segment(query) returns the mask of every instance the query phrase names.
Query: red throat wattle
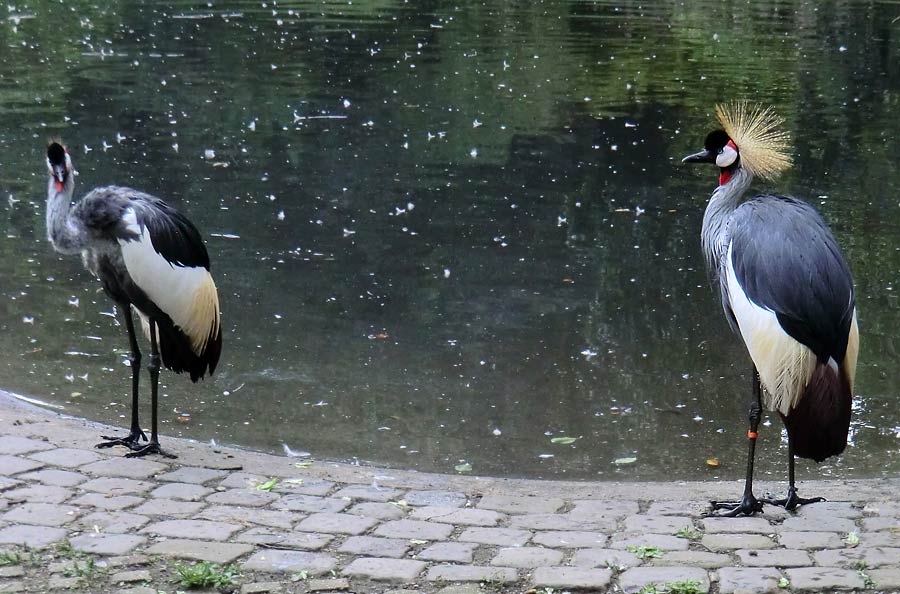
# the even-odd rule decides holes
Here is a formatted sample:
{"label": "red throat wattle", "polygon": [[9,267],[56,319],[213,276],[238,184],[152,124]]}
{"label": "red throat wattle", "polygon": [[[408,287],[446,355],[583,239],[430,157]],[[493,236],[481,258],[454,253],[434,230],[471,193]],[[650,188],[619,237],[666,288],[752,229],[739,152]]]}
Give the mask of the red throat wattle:
{"label": "red throat wattle", "polygon": [[720,169],[719,182],[720,186],[724,185],[728,183],[732,177],[732,173],[725,169]]}
{"label": "red throat wattle", "polygon": [[58,192],[62,192],[64,187],[63,183],[58,180],[56,180],[55,183],[57,191]]}

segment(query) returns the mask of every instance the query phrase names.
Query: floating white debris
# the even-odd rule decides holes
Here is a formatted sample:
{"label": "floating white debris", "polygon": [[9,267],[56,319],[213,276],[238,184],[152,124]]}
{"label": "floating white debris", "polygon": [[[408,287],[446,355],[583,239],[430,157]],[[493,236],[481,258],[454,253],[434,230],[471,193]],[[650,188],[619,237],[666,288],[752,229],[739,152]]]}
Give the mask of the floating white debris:
{"label": "floating white debris", "polygon": [[29,316],[25,316],[22,318],[22,322],[26,324],[34,324],[34,318]]}
{"label": "floating white debris", "polygon": [[342,102],[344,108],[348,108],[351,106],[351,102],[349,99],[345,98],[344,98]]}
{"label": "floating white debris", "polygon": [[470,157],[475,158],[477,158],[478,154],[478,152],[477,148],[472,148],[469,153]]}
{"label": "floating white debris", "polygon": [[303,451],[298,451],[292,450],[285,442],[282,445],[286,456],[291,457],[308,457],[312,455],[309,452]]}
{"label": "floating white debris", "polygon": [[473,122],[473,128],[477,128],[481,126],[482,126],[482,122],[477,119],[476,118]]}
{"label": "floating white debris", "polygon": [[443,271],[443,275],[445,279],[448,279],[450,277],[451,273],[450,269],[449,268],[445,268]]}
{"label": "floating white debris", "polygon": [[283,221],[285,218],[285,214],[283,210],[277,214],[277,217],[279,221]]}
{"label": "floating white debris", "polygon": [[214,159],[216,156],[216,152],[212,149],[206,149],[204,152],[204,158],[208,160]]}
{"label": "floating white debris", "polygon": [[492,434],[495,436],[499,436],[503,433],[502,432],[499,428],[495,428],[494,430],[493,428]]}

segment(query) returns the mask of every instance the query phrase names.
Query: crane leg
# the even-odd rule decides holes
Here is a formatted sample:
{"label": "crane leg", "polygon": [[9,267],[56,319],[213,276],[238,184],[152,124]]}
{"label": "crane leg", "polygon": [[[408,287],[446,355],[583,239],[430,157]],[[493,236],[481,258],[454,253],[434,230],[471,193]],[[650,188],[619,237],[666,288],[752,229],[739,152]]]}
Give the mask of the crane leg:
{"label": "crane leg", "polygon": [[712,510],[728,510],[723,514],[711,514],[727,517],[734,517],[744,515],[750,516],[762,510],[764,504],[753,495],[753,480],[755,448],[757,437],[757,431],[761,418],[762,405],[761,400],[761,387],[758,373],[754,365],[752,376],[753,380],[753,395],[748,416],[749,422],[749,429],[748,434],[749,446],[746,477],[744,491],[741,499],[736,502],[729,502],[711,501]]}
{"label": "crane leg", "polygon": [[130,344],[129,360],[132,371],[132,393],[131,426],[129,435],[125,437],[101,436],[105,441],[96,445],[97,448],[104,448],[119,445],[123,445],[131,449],[136,449],[140,447],[140,439],[147,441],[147,437],[140,427],[138,406],[141,353],[137,342],[130,305],[126,303],[117,303],[123,311]]}
{"label": "crane leg", "polygon": [[176,458],[178,457],[161,449],[158,437],[158,383],[161,364],[157,340],[157,329],[156,324],[151,318],[150,325],[151,355],[148,370],[150,374],[151,382],[151,413],[152,417],[151,436],[149,443],[134,450],[126,455],[126,457],[141,457],[153,453],[161,455],[168,458]]}
{"label": "crane leg", "polygon": [[789,438],[788,446],[789,468],[789,485],[786,497],[782,499],[773,499],[769,498],[762,500],[766,503],[783,507],[787,510],[792,510],[802,505],[813,503],[826,501],[823,497],[806,498],[802,498],[797,495],[797,490],[795,486],[795,458],[792,440]]}

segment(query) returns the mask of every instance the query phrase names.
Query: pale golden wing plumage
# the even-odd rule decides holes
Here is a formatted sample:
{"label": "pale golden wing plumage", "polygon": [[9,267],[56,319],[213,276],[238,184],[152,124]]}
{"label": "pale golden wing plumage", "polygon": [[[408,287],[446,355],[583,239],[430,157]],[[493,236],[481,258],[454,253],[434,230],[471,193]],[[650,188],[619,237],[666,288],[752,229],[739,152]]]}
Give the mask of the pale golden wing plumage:
{"label": "pale golden wing plumage", "polygon": [[715,109],[717,117],[725,131],[737,146],[740,153],[742,166],[756,176],[772,180],[790,167],[792,163],[790,152],[790,135],[783,129],[784,119],[776,114],[772,108],[764,107],[744,101],[725,104],[718,104]]}

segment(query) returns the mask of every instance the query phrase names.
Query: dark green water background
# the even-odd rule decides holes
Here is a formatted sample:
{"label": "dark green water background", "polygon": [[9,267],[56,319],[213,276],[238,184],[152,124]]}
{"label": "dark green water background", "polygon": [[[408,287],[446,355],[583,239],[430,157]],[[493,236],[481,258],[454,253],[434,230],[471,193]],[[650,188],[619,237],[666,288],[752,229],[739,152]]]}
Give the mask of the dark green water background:
{"label": "dark green water background", "polygon": [[[65,413],[126,424],[130,369],[124,363],[125,333],[110,315],[113,306],[75,258],[56,256],[44,237],[45,145],[55,135],[67,142],[79,173],[77,196],[95,185],[125,184],[159,195],[187,213],[206,235],[223,307],[225,350],[217,375],[201,384],[164,372],[163,433],[275,451],[284,445],[322,457],[449,472],[465,461],[479,474],[592,479],[696,479],[742,475],[751,363],[723,319],[717,296],[708,286],[698,243],[702,212],[717,173],[679,165],[714,125],[714,103],[747,98],[775,106],[794,137],[796,167],[770,188],[808,198],[831,222],[856,274],[862,343],[851,447],[840,460],[799,466],[800,476],[895,476],[900,470],[900,378],[897,359],[900,192],[900,3],[847,1],[651,2],[368,1],[42,2],[13,0],[0,8],[0,387],[64,407]],[[783,477],[786,451],[777,417],[762,432],[760,473]],[[560,435],[579,438],[571,445],[550,442]]]}

